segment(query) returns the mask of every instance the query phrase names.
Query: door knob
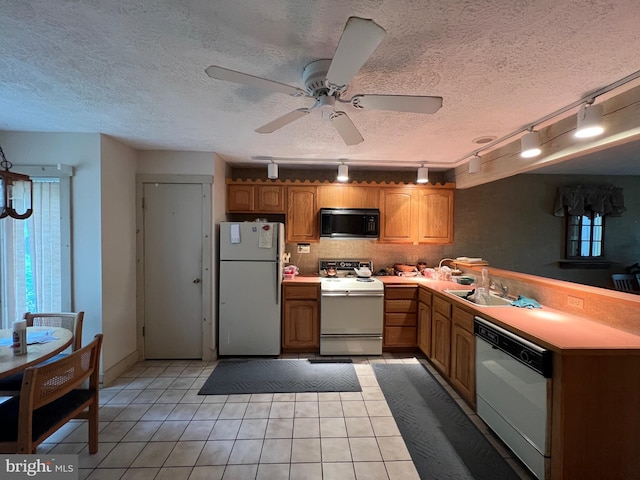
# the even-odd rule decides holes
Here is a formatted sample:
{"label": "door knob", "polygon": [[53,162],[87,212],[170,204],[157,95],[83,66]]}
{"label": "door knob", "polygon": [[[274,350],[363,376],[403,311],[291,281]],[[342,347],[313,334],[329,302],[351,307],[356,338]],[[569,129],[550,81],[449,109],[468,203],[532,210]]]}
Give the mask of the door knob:
{"label": "door knob", "polygon": [[201,281],[201,279],[197,278],[193,280],[194,285],[195,284],[199,284]]}

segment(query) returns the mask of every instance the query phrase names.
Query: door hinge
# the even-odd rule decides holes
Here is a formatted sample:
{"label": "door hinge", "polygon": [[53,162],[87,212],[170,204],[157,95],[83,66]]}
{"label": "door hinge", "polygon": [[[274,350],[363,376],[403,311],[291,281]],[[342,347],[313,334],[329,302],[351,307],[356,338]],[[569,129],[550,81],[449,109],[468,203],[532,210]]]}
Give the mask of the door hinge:
{"label": "door hinge", "polygon": [[142,197],[142,209],[146,208],[145,207],[145,199],[146,198]]}
{"label": "door hinge", "polygon": [[142,335],[144,338],[145,334],[145,326],[143,326],[142,329]]}

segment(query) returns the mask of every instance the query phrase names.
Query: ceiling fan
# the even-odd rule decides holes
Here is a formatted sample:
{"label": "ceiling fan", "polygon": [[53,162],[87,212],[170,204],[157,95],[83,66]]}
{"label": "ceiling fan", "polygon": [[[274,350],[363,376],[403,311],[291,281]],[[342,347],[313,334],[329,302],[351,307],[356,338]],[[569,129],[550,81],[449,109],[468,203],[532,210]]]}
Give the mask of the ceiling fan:
{"label": "ceiling fan", "polygon": [[317,60],[304,67],[302,74],[304,89],[212,65],[205,70],[209,77],[255,87],[263,88],[297,97],[307,97],[315,99],[313,106],[294,110],[256,129],[257,133],[271,133],[305,116],[315,110],[328,110],[330,119],[335,129],[347,145],[355,145],[365,140],[345,112],[335,108],[340,104],[351,104],[354,108],[433,114],[442,107],[442,97],[398,95],[356,95],[348,100],[342,98],[351,80],[358,72],[385,36],[386,31],[372,20],[358,17],[349,17],[335,52],[333,59]]}

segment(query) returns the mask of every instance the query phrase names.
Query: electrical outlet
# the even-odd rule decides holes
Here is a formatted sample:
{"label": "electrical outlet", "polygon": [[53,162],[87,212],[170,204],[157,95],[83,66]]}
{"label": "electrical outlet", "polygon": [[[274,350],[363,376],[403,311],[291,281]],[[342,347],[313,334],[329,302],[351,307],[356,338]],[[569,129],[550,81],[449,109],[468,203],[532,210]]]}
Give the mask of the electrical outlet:
{"label": "electrical outlet", "polygon": [[582,309],[584,308],[584,299],[579,297],[572,296],[568,295],[570,296],[567,296],[567,305],[575,308]]}
{"label": "electrical outlet", "polygon": [[305,244],[307,243],[301,243],[297,244],[297,252],[301,254],[306,253],[310,253],[310,244]]}

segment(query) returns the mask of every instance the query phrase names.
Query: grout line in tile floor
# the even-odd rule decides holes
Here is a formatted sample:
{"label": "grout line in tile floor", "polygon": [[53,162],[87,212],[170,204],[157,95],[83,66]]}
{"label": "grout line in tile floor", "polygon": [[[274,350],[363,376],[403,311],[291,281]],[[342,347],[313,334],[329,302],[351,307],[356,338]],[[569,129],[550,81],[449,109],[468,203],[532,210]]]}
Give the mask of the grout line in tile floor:
{"label": "grout line in tile floor", "polygon": [[[363,392],[293,393],[201,396],[196,394],[218,363],[186,360],[142,361],[100,391],[99,453],[90,455],[86,446],[87,424],[81,421],[71,421],[39,446],[37,453],[73,453],[79,455],[79,480],[278,480],[287,479],[332,480],[411,480],[419,477],[371,367],[373,363],[423,363],[520,477],[527,480],[532,478],[528,472],[464,401],[424,358],[386,353],[378,357],[351,357]],[[316,358],[316,355],[283,355],[279,358]]]}

